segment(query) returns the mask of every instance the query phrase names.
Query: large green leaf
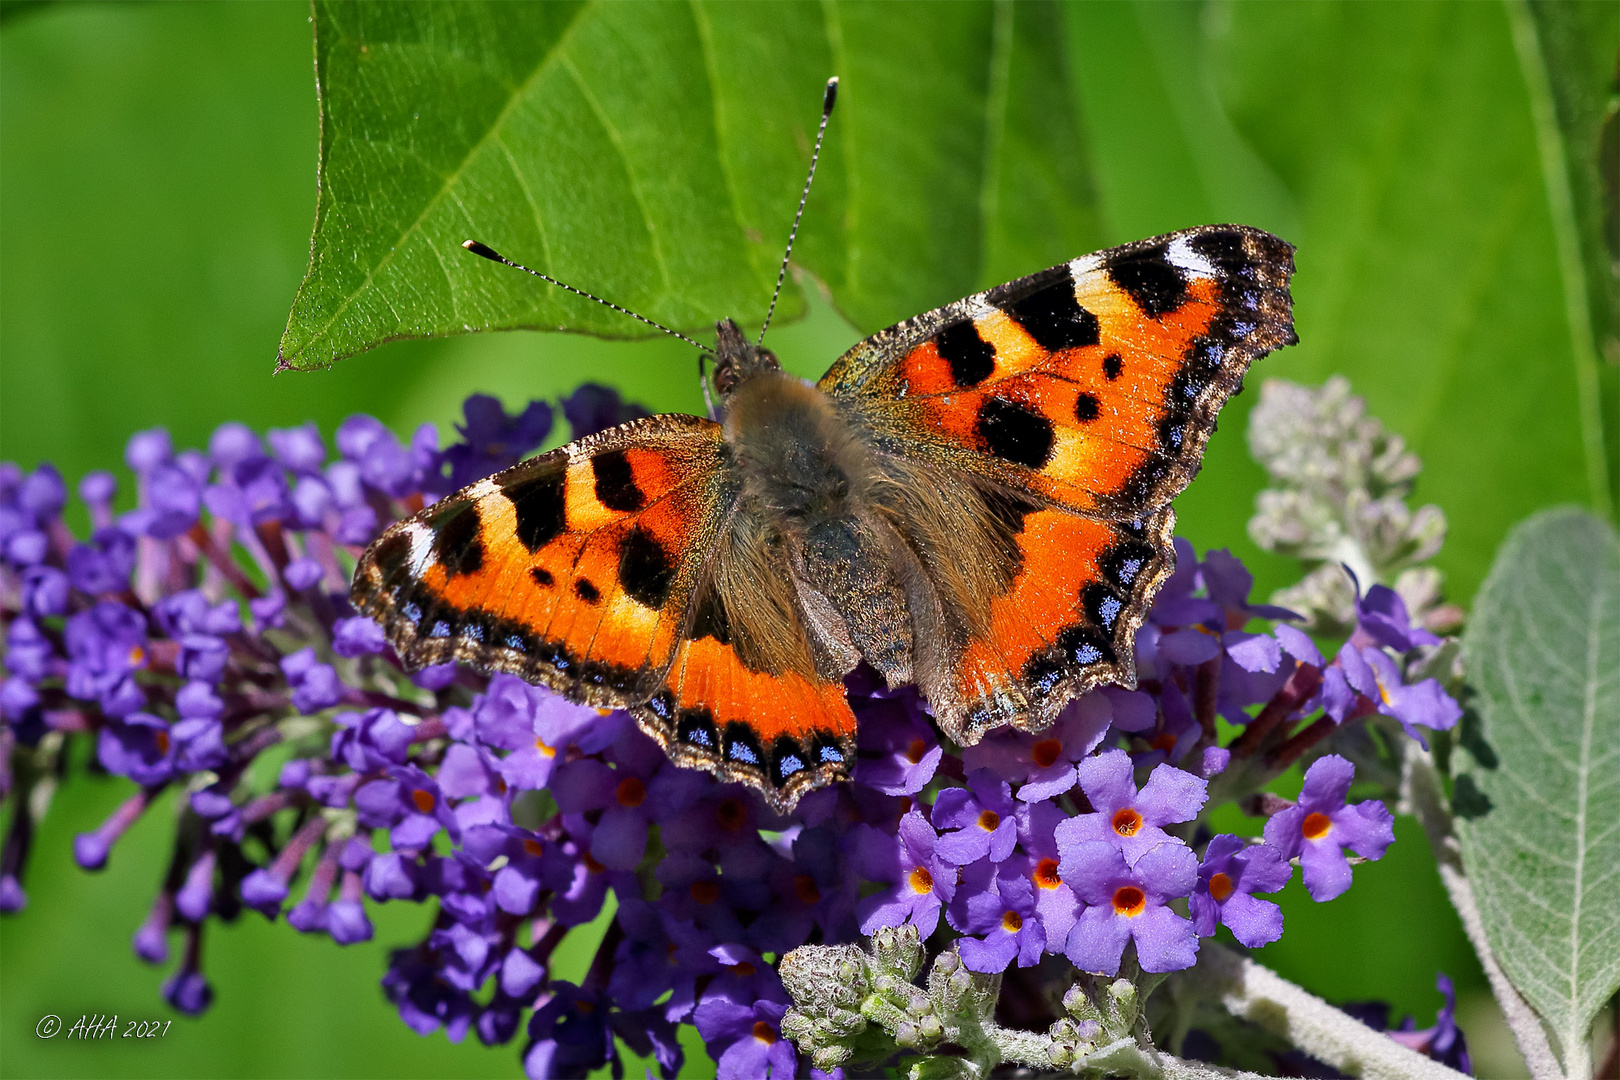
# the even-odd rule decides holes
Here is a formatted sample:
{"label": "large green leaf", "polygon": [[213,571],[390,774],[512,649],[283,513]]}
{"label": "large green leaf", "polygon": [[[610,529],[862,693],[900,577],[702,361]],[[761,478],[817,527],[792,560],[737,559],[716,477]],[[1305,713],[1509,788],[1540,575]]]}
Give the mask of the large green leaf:
{"label": "large green leaf", "polygon": [[1026,272],[1097,245],[1078,128],[1062,94],[1058,12],[1049,5],[922,9],[906,5],[587,4],[316,4],[317,69],[323,112],[320,198],[309,274],[299,293],[280,349],[283,367],[317,367],[384,341],[494,328],[567,328],[622,336],[637,328],[613,312],[473,259],[458,248],[468,236],[672,326],[701,327],[726,314],[758,323],[812,146],[823,80],[838,72],[845,86],[798,253],[857,325],[870,329],[964,294],[995,276]]}
{"label": "large green leaf", "polygon": [[1578,1062],[1595,1014],[1620,985],[1620,631],[1620,540],[1610,524],[1581,511],[1555,509],[1518,526],[1503,546],[1479,596],[1463,642],[1471,681],[1478,693],[1479,732],[1465,734],[1458,778],[1458,823],[1467,871],[1476,892],[1491,945],[1504,970],[1558,1039],[1569,1075],[1585,1075]]}

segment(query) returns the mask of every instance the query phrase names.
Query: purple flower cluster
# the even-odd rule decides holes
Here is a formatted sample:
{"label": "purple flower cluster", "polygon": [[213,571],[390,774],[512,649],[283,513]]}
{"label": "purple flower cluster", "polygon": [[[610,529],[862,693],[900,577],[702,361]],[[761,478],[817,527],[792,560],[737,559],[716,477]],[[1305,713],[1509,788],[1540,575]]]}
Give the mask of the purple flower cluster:
{"label": "purple flower cluster", "polygon": [[[1269,819],[1263,842],[1197,832],[1212,779],[1242,758],[1261,784],[1341,725],[1378,711],[1431,729],[1454,723],[1455,704],[1433,684],[1405,685],[1396,656],[1429,643],[1388,589],[1368,590],[1357,632],[1329,665],[1308,637],[1285,623],[1250,632],[1250,621],[1287,619],[1289,612],[1248,603],[1251,578],[1236,558],[1177,542],[1178,568],[1138,635],[1139,689],[1103,688],[1073,702],[1045,732],[1000,732],[965,750],[942,743],[916,690],[889,691],[864,668],[847,685],[860,724],[854,781],[808,794],[790,817],[773,814],[751,790],[675,766],[627,715],[581,707],[507,675],[485,678],[449,665],[406,674],[377,626],[348,606],[347,582],[358,553],[389,522],[532,451],[551,432],[553,409],[540,402],[511,418],[490,398],[471,398],[459,443],[441,450],[430,426],[403,443],[368,416],[345,421],[330,452],[313,425],[258,436],[237,424],[219,428],[205,452],[176,450],[161,430],[135,435],[125,458],[136,479],[135,507],[116,514],[114,477],[95,472],[79,484],[92,529],[82,541],[65,526],[66,486],[53,470],[0,465],[0,594],[8,674],[0,689],[2,783],[16,810],[0,859],[0,911],[23,909],[32,769],[12,770],[13,753],[62,753],[66,738],[93,739],[100,766],[134,784],[125,804],[73,848],[85,869],[105,866],[122,834],[159,800],[183,800],[172,865],[133,941],[142,960],[167,963],[172,932],[185,944],[163,995],[179,1010],[197,1014],[212,1000],[200,948],[209,919],[247,907],[343,945],[371,938],[370,903],[433,901],[438,918],[420,943],[394,953],[381,986],[413,1031],[506,1044],[521,1033],[530,1076],[573,1076],[619,1060],[621,1043],[673,1076],[682,1064],[677,1026],[694,1024],[724,1077],[793,1076],[808,1067],[779,1027],[788,1002],[774,960],[807,941],[850,942],[879,928],[907,924],[958,945],[964,965],[982,973],[1034,968],[1050,954],[1090,972],[1117,973],[1130,950],[1146,972],[1184,969],[1220,924],[1251,947],[1281,935],[1281,910],[1254,895],[1281,889],[1296,858],[1315,899],[1336,897],[1350,882],[1344,848],[1375,860],[1394,837],[1382,802],[1345,803],[1353,768],[1332,754],[1311,764],[1300,800]],[[611,892],[617,913],[578,985],[553,976],[557,944],[605,910]],[[605,388],[585,387],[561,405],[576,437],[636,413]],[[286,762],[271,779],[251,765],[276,746]],[[1221,746],[1219,718],[1247,728]]]}

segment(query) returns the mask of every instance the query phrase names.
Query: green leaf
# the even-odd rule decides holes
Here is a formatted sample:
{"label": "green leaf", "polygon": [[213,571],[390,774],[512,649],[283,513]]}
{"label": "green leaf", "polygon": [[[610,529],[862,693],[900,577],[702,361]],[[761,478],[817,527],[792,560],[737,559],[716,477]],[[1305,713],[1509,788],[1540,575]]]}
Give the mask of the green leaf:
{"label": "green leaf", "polygon": [[1611,525],[1581,510],[1563,509],[1542,513],[1517,527],[1504,544],[1476,603],[1463,643],[1470,680],[1477,693],[1479,731],[1465,731],[1456,783],[1458,826],[1467,871],[1479,901],[1491,945],[1505,972],[1546,1023],[1559,1044],[1568,1076],[1588,1074],[1591,1062],[1581,1063],[1593,1017],[1620,985],[1620,541]]}
{"label": "green leaf", "polygon": [[[1063,260],[1099,244],[1078,125],[1061,93],[1061,38],[1053,5],[877,5],[617,4],[316,4],[317,73],[323,112],[319,205],[311,261],[281,344],[282,367],[318,367],[385,341],[497,328],[554,328],[623,336],[637,330],[616,313],[474,258],[459,246],[476,237],[515,259],[670,325],[696,329],[728,314],[756,324],[764,315],[788,223],[809,161],[824,80],[836,72],[845,80],[796,258],[830,287],[845,315],[868,331],[1000,279]],[[800,298],[788,296],[784,316],[802,309]]]}
{"label": "green leaf", "polygon": [[1596,506],[1613,510],[1620,479],[1620,315],[1620,170],[1620,125],[1617,116],[1616,50],[1620,47],[1620,6],[1601,0],[1509,0],[1507,7],[1536,123],[1549,206],[1558,243],[1560,264],[1582,398],[1582,426]]}

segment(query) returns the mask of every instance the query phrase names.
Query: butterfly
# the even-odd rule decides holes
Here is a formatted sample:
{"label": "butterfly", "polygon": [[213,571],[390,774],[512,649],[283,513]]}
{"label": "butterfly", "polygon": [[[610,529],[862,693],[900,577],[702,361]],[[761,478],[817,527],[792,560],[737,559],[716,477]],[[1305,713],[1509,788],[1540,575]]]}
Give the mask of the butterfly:
{"label": "butterfly", "polygon": [[804,793],[848,776],[855,758],[855,723],[843,679],[864,661],[892,686],[916,684],[945,736],[966,747],[1001,725],[1039,732],[1075,697],[1105,683],[1135,686],[1134,633],[1174,565],[1172,500],[1193,478],[1221,407],[1257,357],[1295,341],[1291,315],[1292,246],[1256,228],[1215,224],[1088,254],[905,320],[854,345],[813,386],[781,370],[777,358],[728,319],[718,322],[714,383],[724,399],[719,421],[674,413],[636,419],[538,456],[462,489],[387,529],[359,559],[350,598],[380,624],[408,669],[455,660],[487,672],[509,672],[585,705],[627,710],[677,763],[754,786],[776,811],[789,811]]}

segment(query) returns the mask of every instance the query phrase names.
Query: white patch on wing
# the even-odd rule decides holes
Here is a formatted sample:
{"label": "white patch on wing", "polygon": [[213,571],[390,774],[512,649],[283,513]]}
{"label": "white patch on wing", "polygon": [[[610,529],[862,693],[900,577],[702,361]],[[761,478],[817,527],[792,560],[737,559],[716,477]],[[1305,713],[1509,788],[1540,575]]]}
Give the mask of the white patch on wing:
{"label": "white patch on wing", "polygon": [[1073,277],[1078,280],[1081,276],[1100,270],[1103,265],[1099,253],[1094,253],[1075,258],[1068,263]]}
{"label": "white patch on wing", "polygon": [[434,535],[428,527],[418,522],[414,522],[407,526],[407,533],[410,539],[410,547],[409,562],[411,575],[416,578],[423,577],[432,560],[432,546]]}
{"label": "white patch on wing", "polygon": [[1218,277],[1218,272],[1212,263],[1192,247],[1190,238],[1183,236],[1172,241],[1167,250],[1167,261],[1180,269],[1205,277],[1213,278]]}
{"label": "white patch on wing", "polygon": [[474,500],[482,499],[500,492],[501,488],[491,478],[485,478],[472,485],[466,490],[465,497]]}

